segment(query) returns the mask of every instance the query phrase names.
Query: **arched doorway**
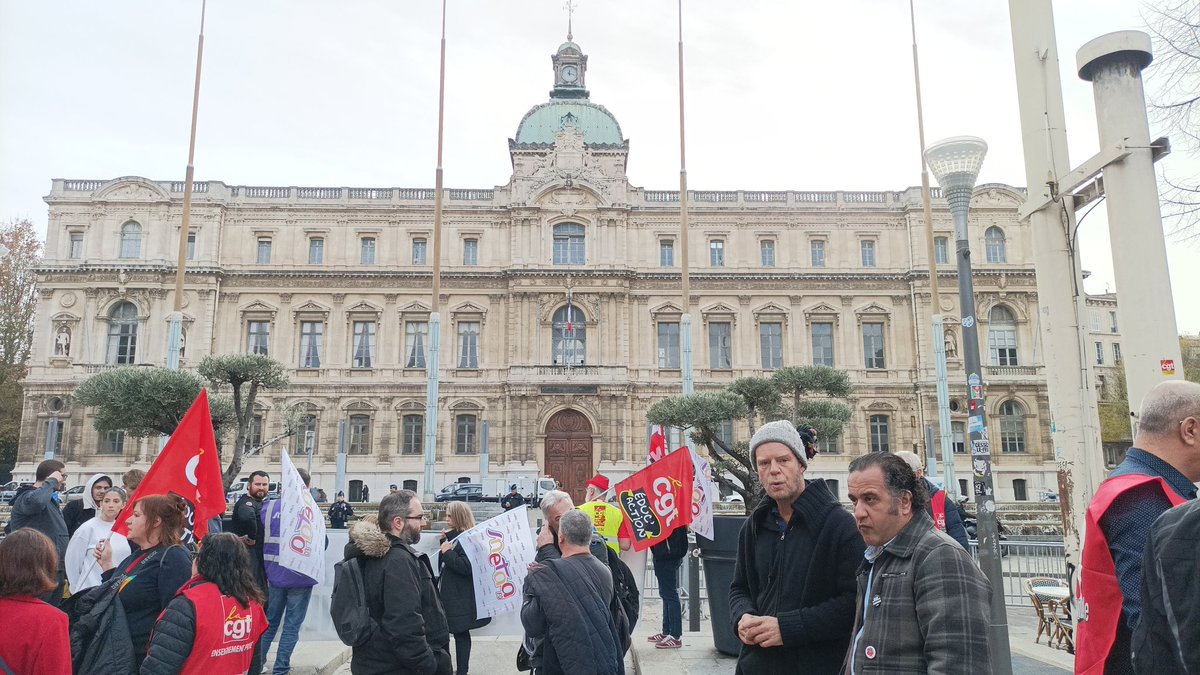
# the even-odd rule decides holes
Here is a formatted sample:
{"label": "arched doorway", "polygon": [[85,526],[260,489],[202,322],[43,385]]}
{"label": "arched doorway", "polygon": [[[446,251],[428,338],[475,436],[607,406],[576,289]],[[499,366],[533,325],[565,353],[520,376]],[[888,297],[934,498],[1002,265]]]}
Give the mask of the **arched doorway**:
{"label": "arched doorway", "polygon": [[550,418],[546,427],[544,473],[562,483],[562,489],[568,493],[577,505],[583,502],[586,481],[591,478],[593,469],[592,427],[586,417],[577,411],[568,409],[558,412]]}

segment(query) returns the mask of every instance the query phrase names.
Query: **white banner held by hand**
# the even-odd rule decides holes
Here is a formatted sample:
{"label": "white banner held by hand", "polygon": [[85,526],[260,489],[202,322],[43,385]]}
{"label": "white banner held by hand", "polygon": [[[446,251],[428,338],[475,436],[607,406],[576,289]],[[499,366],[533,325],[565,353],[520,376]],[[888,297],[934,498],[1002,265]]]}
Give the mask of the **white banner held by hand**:
{"label": "white banner held by hand", "polygon": [[460,544],[471,564],[475,590],[477,618],[491,617],[520,609],[523,598],[523,584],[529,564],[534,561],[536,553],[533,535],[528,522],[527,507],[523,505],[486,521],[459,535],[454,541]]}
{"label": "white banner held by hand", "polygon": [[324,581],[325,559],[325,521],[322,513],[289,457],[287,450],[282,450],[282,486],[280,494],[280,540],[279,565],[314,579],[319,584]]}
{"label": "white banner held by hand", "polygon": [[714,485],[712,481],[711,468],[707,460],[700,456],[694,449],[690,449],[691,457],[694,467],[694,486],[692,502],[693,517],[691,527],[695,533],[710,540],[714,540],[713,521],[713,503],[715,496]]}

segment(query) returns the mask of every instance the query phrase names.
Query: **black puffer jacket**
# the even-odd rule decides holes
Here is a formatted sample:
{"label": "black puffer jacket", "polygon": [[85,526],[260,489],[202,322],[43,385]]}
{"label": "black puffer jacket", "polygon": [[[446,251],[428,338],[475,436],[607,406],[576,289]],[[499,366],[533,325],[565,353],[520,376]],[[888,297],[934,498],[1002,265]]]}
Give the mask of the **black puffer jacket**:
{"label": "black puffer jacket", "polygon": [[70,641],[75,673],[134,673],[138,671],[128,624],[119,595],[123,575],[114,578],[83,593],[76,602],[78,617],[70,626]]}
{"label": "black puffer jacket", "polygon": [[452,665],[448,649],[449,637],[445,615],[433,581],[429,560],[398,539],[382,532],[374,519],[363,519],[351,525],[345,559],[358,557],[361,565],[369,612],[379,627],[367,644],[353,649],[351,668],[352,675],[451,675]]}
{"label": "black puffer jacket", "polygon": [[[453,634],[460,633],[482,627],[491,622],[490,618],[476,619],[476,599],[471,564],[460,545],[456,544],[450,550],[439,556],[440,577],[438,583],[440,595],[445,613],[449,632]],[[447,541],[453,541],[462,532],[455,530],[447,530],[446,535]]]}
{"label": "black puffer jacket", "polygon": [[1132,661],[1136,672],[1142,675],[1169,675],[1195,673],[1200,660],[1200,640],[1195,639],[1200,623],[1200,578],[1196,554],[1200,546],[1200,500],[1195,500],[1164,512],[1155,522],[1145,552],[1141,590],[1142,615],[1132,637]]}
{"label": "black puffer jacket", "polygon": [[593,556],[577,555],[547,561],[544,567],[531,571],[526,578],[521,616],[522,623],[528,636],[541,639],[538,652],[530,657],[539,675],[624,675],[623,648],[611,611],[613,592],[611,572]]}
{"label": "black puffer jacket", "polygon": [[191,600],[182,595],[178,595],[167,606],[155,625],[148,645],[146,657],[139,671],[141,675],[173,675],[179,673],[191,653],[196,633],[196,618],[195,607]]}
{"label": "black puffer jacket", "polygon": [[808,481],[805,490],[793,506],[793,513],[786,532],[780,533],[771,510],[775,502],[766,497],[748,517],[739,536],[739,547],[730,594],[730,615],[735,632],[742,615],[773,616],[778,619],[783,645],[771,648],[742,645],[736,673],[750,675],[771,675],[797,672],[797,664],[803,664],[803,673],[839,673],[849,644],[854,621],[857,589],[856,572],[866,547],[851,515],[841,507],[823,479]]}

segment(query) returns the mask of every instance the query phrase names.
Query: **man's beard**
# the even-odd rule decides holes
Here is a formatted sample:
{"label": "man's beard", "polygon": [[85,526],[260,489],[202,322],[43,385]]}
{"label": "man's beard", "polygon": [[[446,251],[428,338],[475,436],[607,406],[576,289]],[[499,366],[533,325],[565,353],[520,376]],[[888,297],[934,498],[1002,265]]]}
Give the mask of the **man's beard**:
{"label": "man's beard", "polygon": [[414,545],[420,541],[421,531],[419,527],[414,527],[407,523],[401,533],[401,539],[405,544]]}

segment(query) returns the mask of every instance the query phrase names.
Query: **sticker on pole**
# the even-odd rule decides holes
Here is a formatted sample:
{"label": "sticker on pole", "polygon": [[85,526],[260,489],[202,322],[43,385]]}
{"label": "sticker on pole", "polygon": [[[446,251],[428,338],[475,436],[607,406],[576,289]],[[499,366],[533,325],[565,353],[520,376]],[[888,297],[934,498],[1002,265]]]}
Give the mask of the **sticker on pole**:
{"label": "sticker on pole", "polygon": [[975,456],[986,456],[990,454],[990,444],[988,440],[984,439],[972,440],[972,454]]}
{"label": "sticker on pole", "polygon": [[970,395],[972,400],[983,400],[983,393],[981,385],[970,385]]}
{"label": "sticker on pole", "polygon": [[978,374],[973,373],[968,376],[968,384],[973,387],[981,385],[981,381]]}
{"label": "sticker on pole", "polygon": [[975,324],[975,320],[973,316],[967,316],[962,319],[962,326],[965,328],[971,328]]}
{"label": "sticker on pole", "polygon": [[1176,374],[1176,368],[1174,360],[1166,359],[1164,360],[1160,360],[1160,366],[1163,376],[1171,376]]}
{"label": "sticker on pole", "polygon": [[982,417],[974,416],[968,418],[968,433],[977,433],[983,431],[984,426]]}

